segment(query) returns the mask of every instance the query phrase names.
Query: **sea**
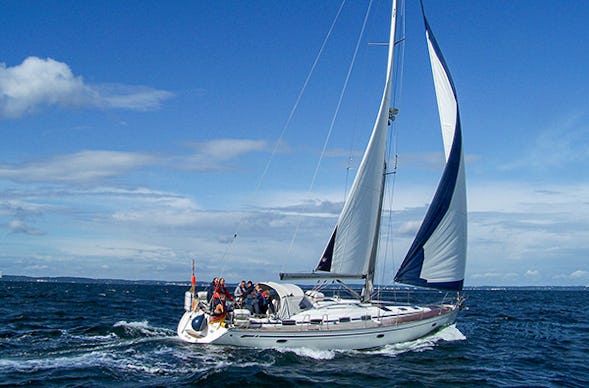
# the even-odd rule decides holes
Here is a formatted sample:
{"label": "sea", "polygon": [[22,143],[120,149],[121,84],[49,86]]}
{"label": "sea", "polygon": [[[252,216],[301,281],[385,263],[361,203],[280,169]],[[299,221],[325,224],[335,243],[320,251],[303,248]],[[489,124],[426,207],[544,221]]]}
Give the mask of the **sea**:
{"label": "sea", "polygon": [[[245,386],[268,387],[330,386],[385,387],[589,387],[589,309],[584,307],[589,301],[589,290],[465,290],[466,307],[459,315],[457,323],[422,339],[365,351],[319,351],[308,349],[269,350],[188,344],[177,339],[176,326],[183,312],[183,297],[187,287],[171,285],[32,282],[28,281],[0,281],[0,386],[91,387],[95,386],[140,387],[208,386],[221,387]],[[381,298],[420,298],[420,293],[384,291]]]}

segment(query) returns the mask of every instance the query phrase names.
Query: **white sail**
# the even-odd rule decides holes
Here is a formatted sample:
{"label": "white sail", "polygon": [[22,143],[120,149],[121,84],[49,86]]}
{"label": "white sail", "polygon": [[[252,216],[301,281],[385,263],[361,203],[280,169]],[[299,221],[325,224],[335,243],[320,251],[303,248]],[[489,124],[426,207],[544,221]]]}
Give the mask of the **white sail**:
{"label": "white sail", "polygon": [[369,295],[372,289],[377,249],[384,188],[386,145],[389,121],[389,113],[391,98],[396,18],[396,1],[394,1],[391,20],[386,77],[385,85],[378,114],[367,146],[350,191],[333,232],[313,274],[281,274],[281,279],[306,278],[366,278],[365,294]]}
{"label": "white sail", "polygon": [[379,110],[370,138],[350,191],[331,238],[317,267],[318,271],[327,271],[333,274],[350,275],[366,278],[368,293],[372,290],[372,286],[378,242],[384,187],[386,142],[388,133],[394,51],[396,16],[396,4],[393,4],[394,9],[392,13],[385,87],[383,93]]}
{"label": "white sail", "polygon": [[444,143],[446,166],[436,193],[419,231],[404,261],[398,271],[395,280],[403,283],[435,288],[457,290],[462,289],[465,269],[467,229],[465,174],[461,130],[457,100],[453,83],[443,57],[425,17],[426,33]]}

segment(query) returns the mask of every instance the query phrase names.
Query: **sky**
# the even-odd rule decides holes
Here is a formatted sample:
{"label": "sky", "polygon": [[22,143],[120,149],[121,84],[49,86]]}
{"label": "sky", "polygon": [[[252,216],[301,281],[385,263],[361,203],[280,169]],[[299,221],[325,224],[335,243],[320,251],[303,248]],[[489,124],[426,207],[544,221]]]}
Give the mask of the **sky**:
{"label": "sky", "polygon": [[[193,258],[198,280],[207,281],[219,275],[234,283],[242,279],[277,281],[279,271],[308,272],[314,268],[331,233],[376,116],[384,82],[387,50],[379,44],[388,38],[389,2],[372,3],[364,33],[357,44],[369,2],[347,1],[317,62],[313,65],[342,2],[338,1],[290,2],[196,1],[4,1],[0,4],[0,273],[14,275],[169,280],[189,280]],[[589,285],[589,73],[585,70],[589,59],[589,1],[439,1],[425,0],[426,13],[451,72],[457,90],[464,139],[468,205],[468,255],[465,286]],[[443,148],[423,29],[417,2],[407,2],[403,46],[397,52],[399,79],[394,104],[400,111],[393,128],[399,167],[387,193],[377,284],[390,285],[433,196],[443,165]]]}

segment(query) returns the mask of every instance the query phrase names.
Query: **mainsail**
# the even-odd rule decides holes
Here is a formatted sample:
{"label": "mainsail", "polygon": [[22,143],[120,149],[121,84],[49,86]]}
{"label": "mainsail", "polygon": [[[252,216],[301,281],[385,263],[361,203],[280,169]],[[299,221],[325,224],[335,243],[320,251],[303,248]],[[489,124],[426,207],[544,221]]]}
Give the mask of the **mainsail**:
{"label": "mainsail", "polygon": [[388,51],[386,81],[378,114],[367,146],[350,191],[333,232],[313,274],[281,274],[281,279],[292,278],[334,278],[338,279],[355,278],[365,278],[364,298],[368,298],[372,291],[378,240],[384,188],[386,143],[389,123],[389,113],[391,101],[391,92],[396,20],[396,0],[393,5]]}
{"label": "mainsail", "polygon": [[395,281],[407,284],[447,290],[461,290],[463,286],[466,256],[467,227],[465,178],[461,128],[455,88],[443,56],[424,15],[429,54],[432,70],[445,149],[446,165],[441,180],[433,199],[415,239],[395,277]]}

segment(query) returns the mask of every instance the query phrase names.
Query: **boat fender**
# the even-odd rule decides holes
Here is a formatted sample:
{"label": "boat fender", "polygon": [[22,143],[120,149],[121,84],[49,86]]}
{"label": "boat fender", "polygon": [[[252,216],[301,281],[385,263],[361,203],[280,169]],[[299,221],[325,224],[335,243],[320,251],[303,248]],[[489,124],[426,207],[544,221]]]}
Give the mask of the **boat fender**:
{"label": "boat fender", "polygon": [[191,322],[191,325],[194,330],[198,332],[203,330],[206,324],[205,316],[204,314],[200,314],[193,318]]}
{"label": "boat fender", "polygon": [[186,291],[184,295],[184,307],[185,311],[189,311],[193,309],[192,308],[193,295],[190,291]]}

